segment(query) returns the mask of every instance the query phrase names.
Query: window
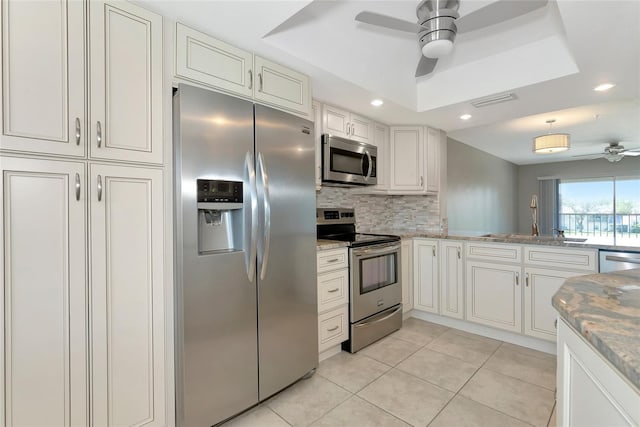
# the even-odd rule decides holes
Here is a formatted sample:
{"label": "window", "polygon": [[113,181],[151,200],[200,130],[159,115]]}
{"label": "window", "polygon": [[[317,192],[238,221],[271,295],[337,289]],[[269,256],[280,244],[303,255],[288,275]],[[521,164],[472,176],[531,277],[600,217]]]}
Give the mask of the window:
{"label": "window", "polygon": [[640,246],[640,178],[630,178],[557,179],[557,208],[556,217],[554,222],[560,229],[565,230],[566,237],[576,237],[587,238],[590,243],[627,246]]}

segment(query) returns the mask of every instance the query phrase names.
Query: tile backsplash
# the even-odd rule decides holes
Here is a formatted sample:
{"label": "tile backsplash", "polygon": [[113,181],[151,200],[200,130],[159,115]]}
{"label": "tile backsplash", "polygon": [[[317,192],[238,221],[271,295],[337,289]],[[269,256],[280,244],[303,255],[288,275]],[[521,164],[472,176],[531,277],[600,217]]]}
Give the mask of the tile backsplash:
{"label": "tile backsplash", "polygon": [[373,232],[384,230],[435,232],[440,232],[438,197],[429,195],[403,196],[373,195],[354,194],[354,190],[350,188],[330,187],[324,186],[316,195],[317,207],[335,207],[354,208],[357,222],[357,232]]}

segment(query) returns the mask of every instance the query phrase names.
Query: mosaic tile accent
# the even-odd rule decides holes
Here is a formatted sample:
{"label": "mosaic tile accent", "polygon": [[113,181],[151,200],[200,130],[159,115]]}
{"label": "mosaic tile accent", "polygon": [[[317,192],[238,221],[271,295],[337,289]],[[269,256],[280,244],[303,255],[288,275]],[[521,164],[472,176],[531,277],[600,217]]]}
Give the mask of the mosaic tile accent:
{"label": "mosaic tile accent", "polygon": [[439,205],[438,197],[432,195],[400,196],[356,194],[358,189],[323,186],[321,190],[316,193],[317,207],[333,207],[354,208],[357,222],[357,232],[378,232],[383,229],[390,229],[401,231],[440,232]]}

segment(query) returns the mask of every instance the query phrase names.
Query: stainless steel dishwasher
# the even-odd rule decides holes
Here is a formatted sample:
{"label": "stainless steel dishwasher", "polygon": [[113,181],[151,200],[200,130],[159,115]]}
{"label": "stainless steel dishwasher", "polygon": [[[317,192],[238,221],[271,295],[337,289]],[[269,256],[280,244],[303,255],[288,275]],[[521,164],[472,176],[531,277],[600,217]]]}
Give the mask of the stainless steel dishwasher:
{"label": "stainless steel dishwasher", "polygon": [[623,251],[619,251],[599,250],[599,271],[602,273],[620,270],[625,270],[629,269],[640,268],[640,247],[639,252]]}

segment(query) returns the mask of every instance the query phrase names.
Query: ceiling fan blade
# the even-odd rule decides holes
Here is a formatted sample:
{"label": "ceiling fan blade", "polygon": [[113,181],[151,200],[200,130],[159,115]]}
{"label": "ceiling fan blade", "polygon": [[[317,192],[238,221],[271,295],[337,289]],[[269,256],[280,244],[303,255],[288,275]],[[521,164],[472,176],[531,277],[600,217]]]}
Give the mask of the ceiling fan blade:
{"label": "ceiling fan blade", "polygon": [[457,19],[455,23],[458,29],[458,33],[470,32],[515,18],[545,6],[549,0],[499,0],[469,14]]}
{"label": "ceiling fan blade", "polygon": [[634,157],[636,156],[640,156],[640,151],[632,150],[626,150],[621,153],[625,156],[630,156]]}
{"label": "ceiling fan blade", "polygon": [[604,157],[607,154],[605,153],[598,153],[594,154],[590,154],[578,155],[571,156],[574,158],[597,159],[596,158]]}
{"label": "ceiling fan blade", "polygon": [[438,59],[432,58],[428,58],[424,56],[421,56],[419,63],[416,70],[415,77],[420,77],[431,73],[434,69],[437,63]]}
{"label": "ceiling fan blade", "polygon": [[364,23],[388,28],[401,31],[413,33],[417,33],[421,27],[414,23],[389,16],[368,11],[364,11],[355,16],[355,20]]}

